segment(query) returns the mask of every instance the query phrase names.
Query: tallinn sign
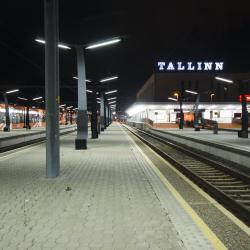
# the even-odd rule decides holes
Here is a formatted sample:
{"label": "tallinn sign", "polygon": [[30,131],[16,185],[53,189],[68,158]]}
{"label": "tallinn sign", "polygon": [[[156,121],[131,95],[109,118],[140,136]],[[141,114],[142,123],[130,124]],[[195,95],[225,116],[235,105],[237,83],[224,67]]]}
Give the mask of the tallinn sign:
{"label": "tallinn sign", "polygon": [[202,61],[196,62],[184,62],[180,61],[176,62],[170,61],[157,61],[156,64],[156,71],[159,72],[184,72],[182,71],[189,72],[197,72],[219,71],[223,71],[224,69],[224,62],[200,62]]}

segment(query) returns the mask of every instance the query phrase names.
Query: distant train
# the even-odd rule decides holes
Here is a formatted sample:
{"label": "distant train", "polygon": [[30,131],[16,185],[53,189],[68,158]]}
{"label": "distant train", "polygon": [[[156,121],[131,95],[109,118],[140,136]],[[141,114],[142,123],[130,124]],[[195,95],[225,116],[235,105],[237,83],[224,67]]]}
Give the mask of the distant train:
{"label": "distant train", "polygon": [[[27,119],[26,114],[27,116],[27,107],[16,105],[9,105],[10,124],[10,128],[13,129],[22,128],[26,127]],[[46,113],[44,109],[33,108],[29,108],[29,117],[28,122],[30,127],[44,127],[45,125],[45,113]],[[74,110],[60,109],[60,118],[59,122],[61,125],[74,124],[76,123],[76,113]],[[6,119],[5,114],[5,106],[4,104],[0,104],[0,130],[4,129]]]}

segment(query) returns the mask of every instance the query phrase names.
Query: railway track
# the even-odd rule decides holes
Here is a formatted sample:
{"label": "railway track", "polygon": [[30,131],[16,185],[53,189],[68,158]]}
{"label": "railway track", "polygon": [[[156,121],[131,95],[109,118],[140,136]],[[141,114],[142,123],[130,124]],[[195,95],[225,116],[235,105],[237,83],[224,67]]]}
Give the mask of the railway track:
{"label": "railway track", "polygon": [[250,177],[229,167],[222,163],[215,161],[193,151],[188,148],[176,144],[167,140],[167,139],[157,135],[133,128],[125,126],[128,130],[145,143],[165,159],[170,162],[180,171],[196,183],[217,200],[230,210],[238,217],[244,221],[248,225],[250,225]]}

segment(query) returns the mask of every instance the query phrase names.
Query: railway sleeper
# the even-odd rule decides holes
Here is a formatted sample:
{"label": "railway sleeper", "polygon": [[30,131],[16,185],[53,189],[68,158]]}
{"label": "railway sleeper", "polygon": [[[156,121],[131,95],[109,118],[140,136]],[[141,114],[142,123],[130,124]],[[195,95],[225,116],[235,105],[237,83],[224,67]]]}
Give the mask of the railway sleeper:
{"label": "railway sleeper", "polygon": [[240,186],[231,186],[233,185],[225,186],[219,186],[215,185],[215,186],[224,191],[229,190],[237,191],[237,190],[241,191],[239,190],[248,190],[249,192],[249,187],[247,185],[243,186],[244,185]]}

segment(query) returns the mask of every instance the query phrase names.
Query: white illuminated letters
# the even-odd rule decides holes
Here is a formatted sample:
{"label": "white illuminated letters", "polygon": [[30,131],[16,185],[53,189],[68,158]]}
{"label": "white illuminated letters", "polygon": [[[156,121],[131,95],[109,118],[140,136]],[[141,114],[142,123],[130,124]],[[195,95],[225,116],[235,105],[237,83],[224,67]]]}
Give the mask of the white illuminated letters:
{"label": "white illuminated letters", "polygon": [[177,62],[178,68],[176,69],[181,70],[185,70],[185,68],[182,64],[182,62]]}
{"label": "white illuminated letters", "polygon": [[168,70],[175,70],[174,66],[172,62],[169,62],[167,69]]}
{"label": "white illuminated letters", "polygon": [[198,71],[202,70],[202,62],[197,62],[197,70],[200,70]]}
{"label": "white illuminated letters", "polygon": [[223,70],[224,63],[222,62],[215,62],[215,70]]}
{"label": "white illuminated letters", "polygon": [[179,61],[177,63],[172,61],[160,61],[158,62],[157,63],[157,70],[162,72],[169,71],[222,71],[224,68],[224,62],[186,62],[186,63]]}
{"label": "white illuminated letters", "polygon": [[160,71],[164,70],[165,64],[165,62],[158,62],[159,69]]}
{"label": "white illuminated letters", "polygon": [[189,62],[187,63],[188,65],[187,71],[188,70],[192,71],[195,70],[195,66],[192,65],[192,62]]}
{"label": "white illuminated letters", "polygon": [[214,63],[210,62],[204,62],[204,70],[212,70],[212,64]]}

